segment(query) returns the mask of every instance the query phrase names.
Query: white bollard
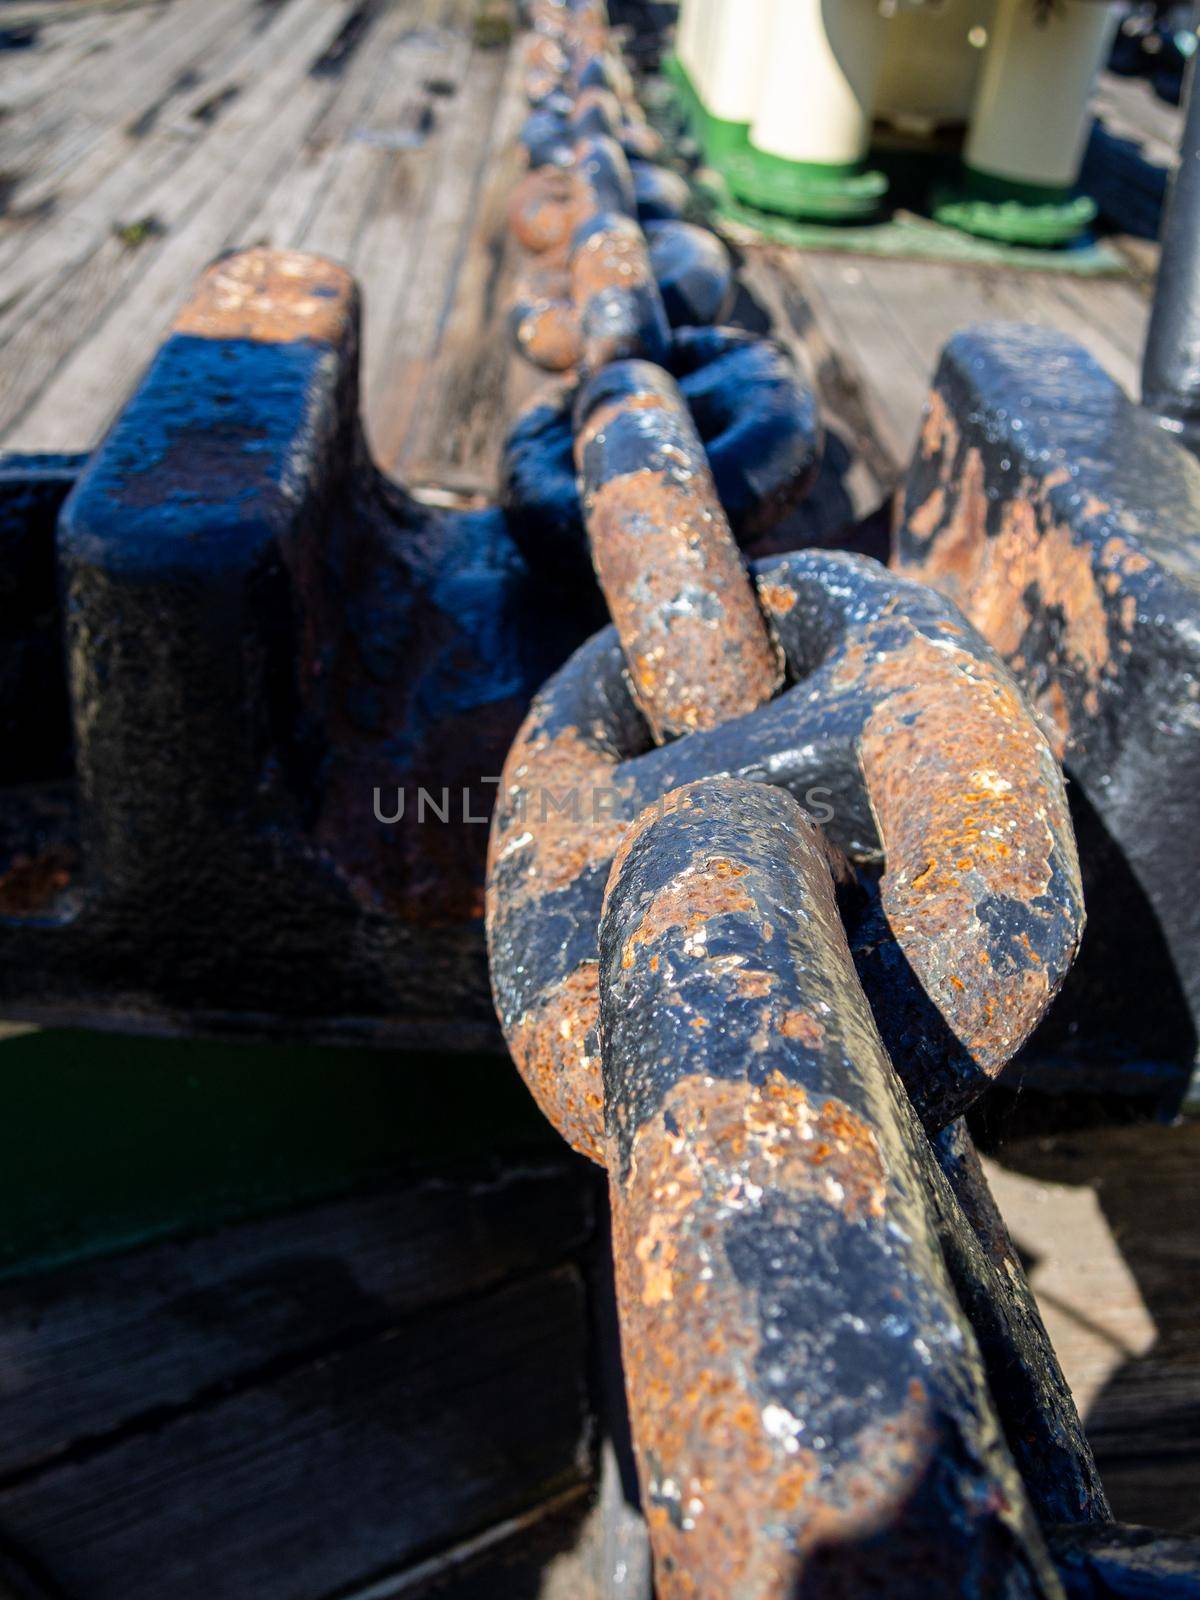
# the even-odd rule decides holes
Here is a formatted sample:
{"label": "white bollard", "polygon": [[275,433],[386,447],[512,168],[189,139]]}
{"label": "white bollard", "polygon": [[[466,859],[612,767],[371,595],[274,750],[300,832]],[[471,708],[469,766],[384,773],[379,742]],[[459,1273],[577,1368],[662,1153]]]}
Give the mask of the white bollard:
{"label": "white bollard", "polygon": [[687,53],[680,56],[694,93],[703,103],[706,93],[706,82],[710,57],[710,43],[713,30],[714,13],[716,0],[688,0],[688,30],[685,44]]}
{"label": "white bollard", "polygon": [[1054,189],[1070,188],[1079,176],[1089,118],[1088,103],[1094,79],[1107,53],[1117,21],[1117,6],[1092,0],[1068,0],[1040,22],[1030,0],[999,0],[974,106],[964,159],[968,169],[990,178]]}
{"label": "white bollard", "polygon": [[698,76],[704,15],[711,0],[680,0],[674,47],[675,57],[686,73],[693,86],[698,89]]}
{"label": "white bollard", "polygon": [[875,99],[874,115],[901,128],[920,132],[940,126],[966,123],[972,107],[996,0],[947,0],[939,7],[902,5],[888,18],[884,62]]}
{"label": "white bollard", "polygon": [[887,23],[878,10],[877,0],[773,0],[773,16],[763,69],[758,109],[750,132],[752,149],[789,162],[840,168],[857,164],[867,155],[876,88],[882,66]]}
{"label": "white bollard", "polygon": [[708,115],[720,122],[747,127],[752,122],[759,102],[762,76],[775,9],[774,0],[709,0],[712,19],[706,64],[704,103]]}

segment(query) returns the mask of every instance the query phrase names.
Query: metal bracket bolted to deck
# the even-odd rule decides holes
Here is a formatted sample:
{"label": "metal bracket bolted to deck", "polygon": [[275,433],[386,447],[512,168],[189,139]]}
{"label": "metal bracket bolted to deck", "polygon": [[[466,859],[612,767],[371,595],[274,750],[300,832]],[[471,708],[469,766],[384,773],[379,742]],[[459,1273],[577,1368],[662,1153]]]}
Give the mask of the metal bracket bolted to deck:
{"label": "metal bracket bolted to deck", "polygon": [[43,737],[26,743],[0,794],[0,997],[7,1015],[198,1032],[274,1033],[434,1045],[476,1045],[496,1039],[480,927],[487,815],[501,763],[531,693],[589,627],[529,572],[499,511],[436,512],[415,503],[371,464],[357,417],[359,307],[353,280],[340,268],[311,256],[255,249],[217,262],[205,275],[126,410],[80,474],[57,520],[61,617],[54,599],[54,515],[76,463],[45,472],[26,462],[0,481],[11,569],[29,576],[18,609],[36,616],[7,647],[0,718],[28,717],[31,666],[40,662]]}
{"label": "metal bracket bolted to deck", "polygon": [[1083,867],[1088,926],[1079,960],[1037,1042],[1038,1058],[1055,1062],[1060,1087],[1077,1071],[1087,1082],[1182,1097],[1194,1057],[1200,1020],[1200,906],[1180,855],[1193,830],[1200,769],[1200,464],[1069,338],[1042,328],[987,324],[955,335],[943,353],[902,500],[893,564],[947,593],[1007,660],[1035,704],[1070,776],[1073,814]]}

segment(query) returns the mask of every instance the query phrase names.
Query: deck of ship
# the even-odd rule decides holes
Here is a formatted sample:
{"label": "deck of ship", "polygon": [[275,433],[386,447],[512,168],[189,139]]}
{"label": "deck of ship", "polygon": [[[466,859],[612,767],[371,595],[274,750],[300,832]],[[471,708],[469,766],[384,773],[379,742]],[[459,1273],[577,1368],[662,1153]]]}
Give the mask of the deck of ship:
{"label": "deck of ship", "polygon": [[[0,1293],[0,1592],[59,1600],[208,1595],[307,1600],[426,1593],[426,1557],[444,1542],[435,1495],[396,1442],[416,1430],[433,1442],[495,1412],[476,1482],[454,1485],[452,1527],[514,1531],[534,1503],[569,1509],[581,1491],[582,1424],[568,1369],[584,1348],[576,1261],[588,1233],[577,1186],[553,1170],[489,1192],[475,1175],[430,1193],[394,1175],[284,1213],[14,1279]],[[504,228],[522,110],[513,51],[465,0],[3,0],[0,57],[0,450],[78,452],[95,444],[154,351],[196,272],[221,250],[262,241],[321,252],[346,263],[362,282],[366,311],[362,404],[378,461],[411,484],[490,493],[506,424],[534,381],[510,358],[502,306],[513,263]],[[1194,1228],[1200,1179],[1200,1125],[1106,1128],[1009,1139],[989,1167],[1086,1420],[1119,1517],[1200,1532],[1200,1247]],[[1096,279],[955,264],[869,259],[761,245],[746,250],[744,284],[809,367],[846,460],[846,487],[859,513],[882,503],[904,470],[938,348],[957,326],[994,317],[1048,322],[1076,336],[1134,393],[1155,247],[1127,237],[1128,277]],[[1165,164],[1179,119],[1140,83],[1104,80],[1098,108],[1112,131]],[[479,1391],[464,1398],[454,1376],[466,1350],[491,1352],[471,1368]],[[493,1448],[506,1427],[530,1436],[518,1467]],[[534,1596],[538,1582],[527,1570],[502,1592]],[[453,1593],[499,1594],[486,1576]]]}

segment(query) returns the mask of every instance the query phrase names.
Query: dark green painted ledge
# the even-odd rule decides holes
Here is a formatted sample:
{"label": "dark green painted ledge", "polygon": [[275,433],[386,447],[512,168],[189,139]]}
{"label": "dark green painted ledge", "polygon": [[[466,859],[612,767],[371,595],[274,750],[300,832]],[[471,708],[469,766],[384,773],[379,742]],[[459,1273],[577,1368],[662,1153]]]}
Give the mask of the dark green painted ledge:
{"label": "dark green painted ledge", "polygon": [[31,1029],[0,1038],[3,1144],[0,1166],[0,1278],[17,1275],[345,1192],[405,1173],[444,1170],[562,1150],[506,1056],[458,1056],[280,1045],[260,1046]]}

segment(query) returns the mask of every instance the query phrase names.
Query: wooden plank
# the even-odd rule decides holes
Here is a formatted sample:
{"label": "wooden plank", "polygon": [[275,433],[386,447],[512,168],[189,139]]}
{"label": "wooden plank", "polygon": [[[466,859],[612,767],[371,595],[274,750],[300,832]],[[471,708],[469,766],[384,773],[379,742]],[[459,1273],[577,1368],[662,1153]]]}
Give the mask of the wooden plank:
{"label": "wooden plank", "polygon": [[512,191],[525,166],[517,135],[525,115],[520,52],[512,52],[476,185],[477,197],[449,314],[403,453],[405,478],[418,482],[451,483],[494,495],[503,443],[515,411],[528,392],[528,364],[514,355],[506,308],[520,253],[510,239],[507,216]]}
{"label": "wooden plank", "polygon": [[[135,107],[149,104],[169,83],[170,66],[164,78],[161,62],[196,54],[188,29],[165,6],[150,12],[113,13],[106,35],[86,60],[81,73],[54,76],[35,100],[5,123],[6,161],[22,164],[24,182],[17,188],[16,199],[25,200],[28,184],[63,170],[70,170],[102,132],[127,120]],[[204,19],[198,12],[190,19],[200,31]]]}
{"label": "wooden plank", "polygon": [[[50,214],[36,228],[0,225],[0,301],[10,303],[15,293],[53,278],[109,233],[115,223],[135,220],[128,213],[167,165],[175,166],[207,130],[199,115],[226,73],[243,62],[248,43],[258,30],[253,0],[213,0],[186,24],[164,35],[155,75],[122,80],[140,86],[135,97],[131,87],[127,117],[103,131],[92,125],[83,150],[71,159],[39,170],[36,180],[23,183],[16,195],[22,207],[33,212],[51,206]],[[133,130],[153,113],[153,124],[140,133]]]}
{"label": "wooden plank", "polygon": [[111,77],[111,53],[119,39],[141,20],[131,11],[122,15],[108,10],[80,10],[74,15],[62,12],[57,17],[39,22],[40,36],[32,48],[9,54],[0,61],[0,104],[14,124],[41,111],[46,95],[57,90],[69,90],[94,69],[98,58],[103,57]]}
{"label": "wooden plank", "polygon": [[[72,278],[76,269],[87,266],[101,247],[125,261],[133,275],[153,254],[152,238],[134,251],[113,238],[114,224],[151,216],[165,229],[182,224],[188,213],[179,203],[197,205],[215,176],[200,147],[210,129],[192,120],[185,135],[164,124],[137,142],[125,139],[127,159],[103,175],[84,171],[81,189],[33,234],[19,234],[0,245],[0,306],[0,338],[22,337],[24,343],[8,354],[9,367],[28,359],[36,373],[39,361],[48,375],[67,346],[61,342],[64,325],[79,338],[89,325],[82,319],[98,316],[104,307],[95,270],[81,283]],[[271,28],[254,37],[250,49],[236,28],[226,53],[218,52],[209,63],[216,71],[236,63],[248,80],[279,56],[287,40],[289,24],[305,22],[293,0],[276,14]],[[216,28],[232,23],[243,10],[242,0],[215,0],[199,31],[203,45],[209,19]],[[193,108],[213,90],[211,84],[199,86]],[[48,329],[40,344],[35,341],[42,326]],[[38,312],[53,308],[38,321]]]}
{"label": "wooden plank", "polygon": [[1150,298],[1145,285],[1122,280],[1055,279],[1052,283],[1042,278],[1039,285],[1045,295],[1045,321],[1078,339],[1134,399],[1140,395],[1140,366],[1150,312]]}
{"label": "wooden plank", "polygon": [[393,71],[398,47],[402,45],[405,67],[427,48],[422,34],[434,0],[406,0],[403,5],[393,6],[380,26],[380,32],[371,49],[359,52],[342,79],[339,91],[312,126],[293,158],[266,195],[255,223],[257,240],[285,248],[298,248],[338,165],[346,144],[380,88],[380,66]]}
{"label": "wooden plank", "polygon": [[27,1474],[79,1442],[135,1428],[139,1419],[191,1408],[229,1386],[244,1387],[265,1367],[311,1359],[312,1353],[370,1333],[452,1298],[483,1292],[509,1278],[563,1261],[582,1246],[592,1228],[590,1176],[571,1165],[551,1164],[496,1177],[423,1182],[331,1202],[305,1211],[226,1228],[211,1236],[165,1244],[0,1287],[0,1481]]}
{"label": "wooden plank", "polygon": [[1196,1306],[1200,1303],[1200,1240],[1192,1223],[1200,1206],[1200,1123],[1193,1121],[1173,1127],[1156,1125],[1109,1128],[1006,1141],[988,1164],[989,1180],[1025,1263],[1049,1333],[1076,1398],[1117,1519],[1191,1533],[1200,1532],[1200,1352],[1195,1333]]}
{"label": "wooden plank", "polygon": [[817,326],[802,328],[800,340],[809,347],[818,371],[831,360],[838,381],[825,383],[821,399],[832,416],[845,422],[845,390],[849,385],[859,419],[850,429],[857,449],[869,455],[882,451],[883,463],[876,463],[876,476],[883,479],[908,463],[929,385],[942,347],[958,328],[989,320],[1027,321],[1056,327],[1078,339],[1125,388],[1135,394],[1149,301],[1140,287],[1124,280],[1096,280],[936,263],[838,258],[754,247],[748,254],[748,283],[784,327],[798,318],[786,303],[799,292],[803,310]]}
{"label": "wooden plank", "polygon": [[385,189],[390,172],[408,140],[419,153],[430,138],[437,138],[433,97],[423,86],[446,53],[443,40],[428,41],[422,34],[434,9],[428,1],[423,7],[407,7],[404,33],[371,52],[381,70],[375,91],[330,152],[328,181],[296,236],[297,247],[330,256],[353,267],[365,221],[376,209],[378,195]]}
{"label": "wooden plank", "polygon": [[912,450],[929,376],[890,316],[871,292],[860,262],[806,254],[797,276],[831,345],[839,351],[859,381],[873,431],[894,461],[906,462]]}
{"label": "wooden plank", "polygon": [[601,1581],[599,1553],[595,1548],[591,1486],[568,1490],[530,1511],[495,1526],[413,1568],[378,1579],[346,1596],[344,1600],[533,1600],[611,1600],[625,1588],[621,1574],[611,1573]]}
{"label": "wooden plank", "polygon": [[[229,237],[252,224],[260,194],[335,90],[328,80],[307,74],[306,66],[335,35],[349,8],[349,0],[294,0],[283,44],[273,38],[265,43],[265,63],[249,89],[199,148],[146,196],[146,208],[163,219],[167,234],[130,251],[117,240],[106,240],[80,272],[12,335],[0,384],[0,437],[8,448],[56,449],[55,439],[72,438],[76,449],[93,439],[122,403],[134,378],[151,357],[198,271]],[[66,359],[45,383],[44,352],[47,339]]]}
{"label": "wooden plank", "polygon": [[[394,214],[388,231],[394,239],[398,223],[405,233],[400,259],[394,263],[392,291],[385,300],[377,294],[365,374],[365,391],[371,435],[378,459],[386,469],[404,471],[404,445],[415,415],[428,396],[427,378],[436,351],[442,341],[453,302],[469,224],[478,204],[481,156],[487,144],[507,66],[507,52],[473,48],[460,76],[453,114],[444,119],[444,133],[419,174],[406,223]],[[378,260],[379,238],[363,234],[362,259]]]}
{"label": "wooden plank", "polygon": [[[917,371],[924,373],[927,387],[942,348],[954,332],[973,323],[995,320],[1022,321],[1056,327],[1079,341],[1123,386],[1136,392],[1137,373],[1149,304],[1141,291],[1127,282],[1009,271],[992,268],[967,268],[936,263],[865,261],[861,263],[863,287],[874,295],[880,315],[894,322],[897,337],[908,345]],[[911,432],[918,411],[904,419]]]}
{"label": "wooden plank", "polygon": [[0,1494],[0,1536],[63,1593],[99,1600],[212,1600],[308,1600],[362,1585],[369,1575],[397,1571],[584,1480],[586,1473],[586,1332],[581,1281],[574,1269],[564,1267],[427,1314],[240,1394],[59,1466]]}

